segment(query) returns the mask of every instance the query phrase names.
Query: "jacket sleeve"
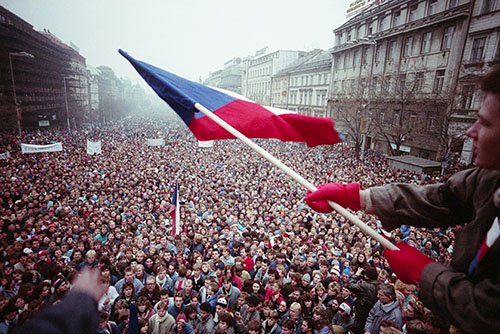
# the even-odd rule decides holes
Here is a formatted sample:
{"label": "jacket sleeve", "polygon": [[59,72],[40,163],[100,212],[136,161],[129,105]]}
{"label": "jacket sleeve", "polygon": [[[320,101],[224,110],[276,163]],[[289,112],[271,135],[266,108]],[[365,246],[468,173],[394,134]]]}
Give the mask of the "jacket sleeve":
{"label": "jacket sleeve", "polygon": [[419,227],[446,227],[460,225],[469,222],[474,212],[473,199],[474,192],[479,191],[482,170],[475,168],[456,173],[446,183],[421,186],[413,184],[392,184],[370,188],[367,203],[367,211],[378,215],[386,229],[392,230],[404,224]]}
{"label": "jacket sleeve", "polygon": [[70,292],[60,303],[46,309],[37,315],[31,320],[16,330],[16,334],[30,334],[34,333],[41,334],[64,334],[68,333],[77,334],[95,333],[98,325],[98,316],[97,303],[87,294],[79,292]]}
{"label": "jacket sleeve", "polygon": [[377,304],[375,304],[369,312],[368,316],[366,320],[364,328],[365,332],[370,332],[372,325],[373,320],[374,318],[375,310],[375,306],[377,306]]}
{"label": "jacket sleeve", "polygon": [[422,270],[420,285],[420,297],[426,306],[449,319],[466,333],[500,333],[500,318],[497,311],[500,310],[500,287],[498,283],[489,279],[483,280],[477,283],[472,282],[466,275],[460,272],[456,272],[440,263],[431,263]]}

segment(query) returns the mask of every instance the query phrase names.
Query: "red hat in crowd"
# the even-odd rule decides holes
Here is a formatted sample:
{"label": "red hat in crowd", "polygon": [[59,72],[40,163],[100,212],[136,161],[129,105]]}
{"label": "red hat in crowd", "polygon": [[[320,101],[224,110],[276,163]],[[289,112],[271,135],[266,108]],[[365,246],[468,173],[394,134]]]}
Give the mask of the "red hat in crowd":
{"label": "red hat in crowd", "polygon": [[41,250],[37,253],[38,257],[45,255],[48,255],[48,251],[46,250]]}

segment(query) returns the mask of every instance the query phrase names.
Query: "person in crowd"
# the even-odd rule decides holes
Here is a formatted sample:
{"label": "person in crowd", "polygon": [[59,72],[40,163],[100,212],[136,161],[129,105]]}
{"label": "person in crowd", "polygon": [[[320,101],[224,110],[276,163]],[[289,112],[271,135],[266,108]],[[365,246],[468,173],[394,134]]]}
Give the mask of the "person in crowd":
{"label": "person in crowd", "polygon": [[200,334],[212,334],[215,330],[215,324],[212,313],[212,307],[209,302],[205,302],[200,305],[200,321],[197,328],[195,328],[196,332]]}
{"label": "person in crowd", "polygon": [[379,283],[377,282],[378,274],[376,268],[372,266],[365,266],[365,268],[357,272],[357,274],[352,276],[346,288],[355,295],[353,306],[354,322],[350,330],[355,334],[360,334],[364,333],[364,326],[369,313],[371,309],[378,300],[377,293]]}
{"label": "person in crowd", "polygon": [[167,312],[167,306],[164,302],[160,301],[157,306],[157,313],[152,316],[149,320],[149,328],[152,334],[164,334],[171,333],[174,331],[176,324],[175,318]]}
{"label": "person in crowd", "polygon": [[[346,268],[354,278],[362,263],[376,267],[381,282],[394,284],[391,269],[377,242],[345,223],[345,219],[338,214],[326,215],[315,212],[304,204],[302,194],[293,182],[284,182],[272,165],[266,165],[249,149],[237,141],[222,141],[207,154],[192,147],[192,135],[173,123],[145,118],[132,118],[126,122],[115,121],[91,130],[75,129],[71,134],[51,128],[23,132],[22,138],[0,131],[0,150],[10,152],[10,158],[0,164],[2,186],[0,190],[1,241],[0,282],[0,312],[9,312],[9,305],[17,308],[9,327],[21,326],[35,316],[56,294],[52,286],[59,272],[70,282],[91,249],[96,252],[94,261],[101,269],[103,280],[108,277],[112,286],[117,286],[120,295],[127,279],[135,286],[134,294],[144,292],[136,285],[136,280],[147,288],[148,275],[152,275],[160,289],[160,300],[168,306],[176,288],[183,290],[188,278],[200,282],[199,277],[210,281],[197,291],[195,283],[192,289],[200,296],[192,296],[190,304],[201,308],[196,299],[212,302],[214,315],[216,307],[233,313],[233,327],[239,328],[237,310],[242,318],[244,308],[250,306],[245,292],[264,301],[265,290],[280,282],[282,300],[278,305],[266,300],[257,306],[262,324],[269,322],[268,330],[276,331],[289,315],[289,305],[300,303],[307,292],[313,295],[312,319],[316,305],[325,304],[329,324],[344,300],[353,305],[352,313],[358,313],[358,294],[346,289]],[[267,150],[287,157],[294,169],[318,182],[346,182],[361,178],[364,187],[382,186],[396,181],[407,185],[443,183],[464,166],[457,162],[449,165],[441,176],[422,177],[413,172],[391,169],[383,155],[368,149],[362,162],[357,159],[354,150],[343,145],[336,145],[321,153],[292,143],[261,141]],[[404,240],[416,248],[429,247],[442,263],[451,266],[456,231],[452,229],[425,230],[406,225],[391,232],[394,242]],[[173,174],[179,183],[181,221],[185,223],[181,233],[174,238],[169,210],[174,183]],[[240,295],[232,309],[227,308],[227,296],[218,295],[219,283],[225,272],[235,282],[241,279]],[[37,144],[62,141],[65,149],[61,152],[26,155],[19,150],[19,141]],[[127,329],[129,307],[126,300],[117,298],[108,304],[110,316],[121,330]],[[414,298],[421,299],[418,285],[410,290],[396,282],[402,302],[405,322],[412,321]],[[102,138],[106,154],[88,157],[82,149],[82,140],[89,137]],[[177,140],[162,147],[143,149],[145,136],[160,135]],[[376,216],[359,213],[363,221],[376,228],[383,226]],[[220,256],[225,248],[234,259],[234,268],[226,267]],[[433,323],[434,328],[443,327],[432,312],[432,317],[423,317],[426,324]],[[269,317],[275,310],[279,316],[274,324]],[[209,297],[206,289],[212,281],[215,285]],[[224,307],[215,305],[220,298],[226,300]],[[324,169],[335,161],[335,171]],[[247,269],[255,287],[240,267]],[[184,161],[181,170],[176,167],[175,161]],[[195,275],[199,263],[201,267],[200,277]],[[31,295],[29,283],[36,285]],[[321,285],[327,288],[326,295],[322,292]],[[144,275],[139,266],[144,265]]]}
{"label": "person in crowd", "polygon": [[123,293],[123,288],[125,283],[133,284],[133,288],[134,294],[138,294],[144,287],[140,280],[136,279],[134,275],[134,269],[129,266],[125,268],[124,273],[124,277],[118,281],[115,285],[115,287],[118,293],[121,294]]}
{"label": "person in crowd", "polygon": [[351,314],[351,308],[348,304],[344,302],[339,305],[338,311],[333,318],[332,323],[332,330],[336,333],[345,333],[349,331],[353,324],[354,320]]}
{"label": "person in crowd", "polygon": [[403,319],[401,309],[396,297],[396,293],[394,288],[392,285],[382,284],[378,288],[378,292],[377,294],[378,300],[370,311],[365,324],[365,333],[376,334],[380,333],[380,325],[383,320],[393,321],[397,329],[401,329],[403,324]]}

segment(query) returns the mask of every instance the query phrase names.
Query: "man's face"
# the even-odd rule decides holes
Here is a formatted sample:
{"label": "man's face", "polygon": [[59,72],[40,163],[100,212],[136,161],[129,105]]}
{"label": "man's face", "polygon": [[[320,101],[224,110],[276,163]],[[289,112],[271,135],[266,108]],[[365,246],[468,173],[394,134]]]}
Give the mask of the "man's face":
{"label": "man's face", "polygon": [[131,271],[125,273],[125,281],[131,283],[134,281],[134,273]]}
{"label": "man's face", "polygon": [[478,119],[468,130],[466,134],[473,139],[475,158],[474,162],[478,167],[496,170],[500,170],[500,96],[491,93],[488,93],[478,113]]}
{"label": "man's face", "polygon": [[166,308],[158,308],[157,312],[158,314],[158,316],[162,317],[166,315],[167,311]]}
{"label": "man's face", "polygon": [[207,319],[209,317],[210,313],[211,312],[205,312],[207,311],[200,310],[200,315],[202,319]]}
{"label": "man's face", "polygon": [[391,300],[388,296],[384,294],[382,290],[379,290],[377,294],[378,299],[379,299],[382,304],[387,304],[391,302]]}

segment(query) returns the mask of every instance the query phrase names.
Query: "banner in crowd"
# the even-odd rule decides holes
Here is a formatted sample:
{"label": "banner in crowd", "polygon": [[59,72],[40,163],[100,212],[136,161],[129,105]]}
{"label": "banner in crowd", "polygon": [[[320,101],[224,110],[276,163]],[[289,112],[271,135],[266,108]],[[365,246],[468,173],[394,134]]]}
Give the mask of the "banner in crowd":
{"label": "banner in crowd", "polygon": [[181,232],[180,225],[180,212],[179,201],[178,186],[177,181],[176,183],[172,197],[171,205],[170,210],[170,216],[172,220],[172,236],[174,237],[180,233]]}
{"label": "banner in crowd", "polygon": [[165,144],[165,140],[162,138],[158,138],[154,139],[146,139],[147,141],[147,146],[155,147],[158,146],[164,146]]}
{"label": "banner in crowd", "polygon": [[195,109],[197,104],[201,105],[236,129],[248,138],[275,138],[283,141],[304,142],[309,146],[338,143],[340,140],[331,118],[306,116],[293,111],[262,106],[236,93],[210,87],[185,79],[174,74],[141,61],[135,59],[122,50],[119,50],[120,54],[125,57],[152,88],[181,118],[198,140],[231,139],[235,137],[207,116]]}
{"label": "banner in crowd", "polygon": [[55,143],[47,145],[43,145],[23,144],[22,142],[21,147],[22,153],[26,154],[27,153],[32,153],[53,152],[58,152],[63,150],[62,145],[62,143],[58,142],[59,143]]}
{"label": "banner in crowd", "polygon": [[198,147],[201,148],[210,148],[214,146],[214,141],[212,140],[210,141],[198,141]]}
{"label": "banner in crowd", "polygon": [[6,151],[8,152],[0,153],[0,160],[6,160],[10,158],[10,152]]}
{"label": "banner in crowd", "polygon": [[97,141],[91,141],[87,139],[87,154],[91,155],[100,154],[102,153],[101,148],[101,140]]}

